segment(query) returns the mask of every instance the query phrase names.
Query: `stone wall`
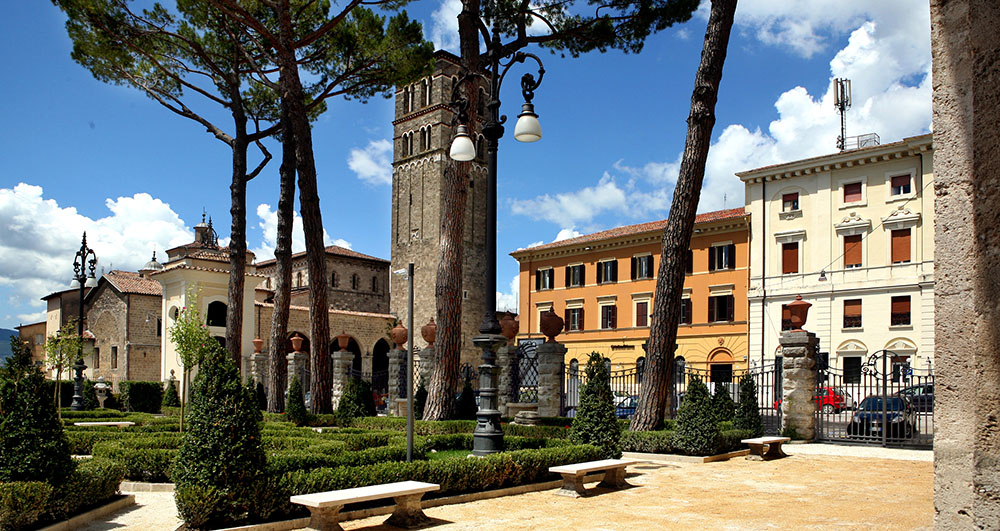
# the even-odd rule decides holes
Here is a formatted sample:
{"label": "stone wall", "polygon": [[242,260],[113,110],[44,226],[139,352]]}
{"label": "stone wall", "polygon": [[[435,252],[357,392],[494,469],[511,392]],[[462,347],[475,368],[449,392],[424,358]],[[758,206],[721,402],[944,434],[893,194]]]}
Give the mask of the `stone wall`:
{"label": "stone wall", "polygon": [[[86,311],[88,324],[87,328],[95,337],[95,355],[84,360],[88,367],[87,376],[93,379],[102,377],[117,389],[118,382],[128,380],[161,380],[160,339],[160,298],[155,296],[117,293],[107,282],[102,282],[94,296],[89,299]],[[94,356],[100,357],[95,361]]]}
{"label": "stone wall", "polygon": [[129,309],[128,357],[128,380],[161,381],[160,371],[161,339],[164,332],[162,325],[160,297],[144,295],[131,294],[126,296]]}
{"label": "stone wall", "polygon": [[[327,253],[326,263],[328,278],[328,304],[333,309],[340,310],[379,313],[387,313],[389,309],[389,263],[343,256]],[[309,273],[305,255],[293,259],[291,302],[293,306],[308,307],[309,287]],[[270,284],[265,280],[264,288],[273,289],[276,265],[273,261],[269,261],[259,268],[258,273],[269,278]],[[357,275],[357,284],[353,287],[351,278]],[[335,277],[336,285],[332,282]]]}

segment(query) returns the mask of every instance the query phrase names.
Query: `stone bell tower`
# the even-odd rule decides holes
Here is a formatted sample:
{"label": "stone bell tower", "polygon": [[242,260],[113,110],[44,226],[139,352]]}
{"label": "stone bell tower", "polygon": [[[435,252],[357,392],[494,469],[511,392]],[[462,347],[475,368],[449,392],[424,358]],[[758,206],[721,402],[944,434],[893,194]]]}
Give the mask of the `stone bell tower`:
{"label": "stone bell tower", "polygon": [[[414,345],[424,347],[425,343],[419,333],[420,327],[436,316],[435,285],[438,264],[444,173],[452,136],[452,110],[448,105],[459,76],[459,58],[445,51],[437,51],[434,57],[435,63],[433,74],[412,84],[397,88],[395,99],[392,199],[391,270],[406,269],[408,262],[414,262]],[[472,162],[465,215],[463,273],[462,342],[461,362],[479,366],[481,356],[470,340],[476,334],[484,313],[485,253],[486,178],[485,141],[476,125],[473,135],[477,145],[477,159]],[[392,275],[390,311],[405,324],[407,320],[407,280],[400,275]],[[480,89],[480,101],[485,102],[485,90]],[[470,116],[477,116],[477,109],[469,109]]]}

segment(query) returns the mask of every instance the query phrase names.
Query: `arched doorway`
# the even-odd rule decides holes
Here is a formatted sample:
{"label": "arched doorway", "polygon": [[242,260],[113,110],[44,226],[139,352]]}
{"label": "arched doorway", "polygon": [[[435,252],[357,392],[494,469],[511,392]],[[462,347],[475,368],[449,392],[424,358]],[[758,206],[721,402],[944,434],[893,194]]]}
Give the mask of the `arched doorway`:
{"label": "arched doorway", "polygon": [[[377,397],[376,404],[376,409],[383,410],[387,407],[386,400],[389,393],[388,385],[389,379],[389,362],[387,353],[390,349],[389,343],[384,339],[379,339],[374,346],[372,350],[372,385],[373,391]],[[402,366],[403,371],[400,375],[400,384],[404,386],[406,381],[405,374],[406,362],[404,357]]]}
{"label": "arched doorway", "polygon": [[719,348],[710,353],[708,360],[710,372],[709,377],[711,383],[723,383],[727,384],[732,383],[733,377],[733,367],[734,359],[731,352],[725,348]]}

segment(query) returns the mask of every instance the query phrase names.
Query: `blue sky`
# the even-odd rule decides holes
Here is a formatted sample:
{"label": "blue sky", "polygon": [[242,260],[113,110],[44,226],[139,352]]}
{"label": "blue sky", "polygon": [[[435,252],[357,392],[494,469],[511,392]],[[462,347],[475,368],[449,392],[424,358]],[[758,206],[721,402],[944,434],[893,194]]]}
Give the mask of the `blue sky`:
{"label": "blue sky", "polygon": [[[0,54],[7,69],[0,106],[6,125],[0,133],[0,329],[43,319],[44,305],[38,298],[68,285],[81,232],[85,229],[104,269],[137,269],[157,250],[188,242],[205,208],[223,237],[229,233],[229,149],[192,122],[174,115],[132,88],[104,85],[72,61],[62,13],[48,2],[14,2],[0,21]],[[515,309],[517,263],[506,254],[521,247],[616,226],[666,218],[683,146],[689,102],[707,17],[706,4],[691,21],[651,36],[641,54],[593,53],[576,59],[540,52],[547,74],[534,99],[545,137],[536,144],[517,144],[508,130],[499,151],[498,305]],[[833,152],[839,126],[829,90],[834,76],[853,80],[854,106],[848,114],[848,135],[877,132],[884,143],[930,131],[931,107],[929,14],[926,3],[903,0],[877,2],[818,0],[743,0],[740,4],[724,72],[700,212],[743,205],[744,192],[736,171]],[[328,242],[389,259],[392,100],[377,98],[367,103],[336,101],[313,127],[320,196]],[[278,160],[274,160],[248,188],[248,244],[263,260],[273,249]],[[455,52],[457,0],[418,0],[407,7],[411,16],[423,22],[426,37]],[[502,112],[515,117],[521,104],[517,83],[508,82],[502,92]],[[295,250],[305,249],[298,233]]]}

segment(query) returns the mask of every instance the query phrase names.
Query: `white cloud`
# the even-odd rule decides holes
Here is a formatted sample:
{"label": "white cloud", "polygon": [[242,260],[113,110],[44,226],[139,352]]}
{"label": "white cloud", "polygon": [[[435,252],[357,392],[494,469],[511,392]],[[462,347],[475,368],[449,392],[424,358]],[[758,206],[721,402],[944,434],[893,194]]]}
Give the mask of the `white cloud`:
{"label": "white cloud", "polygon": [[496,293],[496,309],[499,311],[510,311],[516,313],[518,312],[519,304],[519,276],[515,275],[511,280],[509,286],[510,291],[506,293],[498,291]]}
{"label": "white cloud", "polygon": [[583,188],[579,191],[557,194],[553,197],[547,194],[533,199],[512,201],[512,211],[516,214],[526,215],[536,219],[548,220],[564,228],[572,228],[582,222],[586,222],[605,211],[616,211],[623,212],[627,210],[626,193],[616,184],[611,174],[605,173],[596,186]]}
{"label": "white cloud", "polygon": [[[260,220],[258,225],[262,232],[262,239],[261,244],[258,248],[252,249],[258,262],[273,259],[276,246],[277,230],[277,212],[271,209],[270,205],[263,203],[256,208],[256,214]],[[293,253],[305,251],[306,247],[305,243],[302,219],[298,212],[293,212],[292,247]],[[335,240],[331,238],[324,228],[323,235],[324,246],[335,245],[351,249],[352,243],[339,238]]]}
{"label": "white cloud", "polygon": [[582,235],[581,233],[573,229],[567,229],[563,228],[565,229],[560,230],[553,242],[555,242],[572,238],[577,237]]}
{"label": "white cloud", "polygon": [[393,146],[388,139],[369,141],[368,147],[351,149],[348,159],[348,167],[357,174],[359,179],[367,183],[375,185],[388,185],[392,184],[391,175],[391,158]]}
{"label": "white cloud", "polygon": [[459,53],[459,46],[458,23],[457,18],[462,9],[462,4],[461,0],[442,0],[441,4],[431,15],[432,21],[429,38],[434,44],[436,49],[442,49],[455,53]]}
{"label": "white cloud", "polygon": [[[193,233],[168,204],[145,193],[105,200],[110,215],[94,220],[78,213],[74,207],[62,207],[54,200],[45,198],[41,187],[19,182],[14,188],[0,188],[0,225],[7,228],[0,232],[0,285],[11,289],[9,301],[13,307],[38,308],[43,306],[40,296],[68,287],[73,271],[74,256],[80,247],[82,233],[86,231],[88,244],[98,257],[97,274],[103,268],[137,270],[149,260],[154,248],[160,251],[159,258],[163,260],[162,250],[193,241]],[[17,317],[26,320],[40,314],[28,312]]]}

